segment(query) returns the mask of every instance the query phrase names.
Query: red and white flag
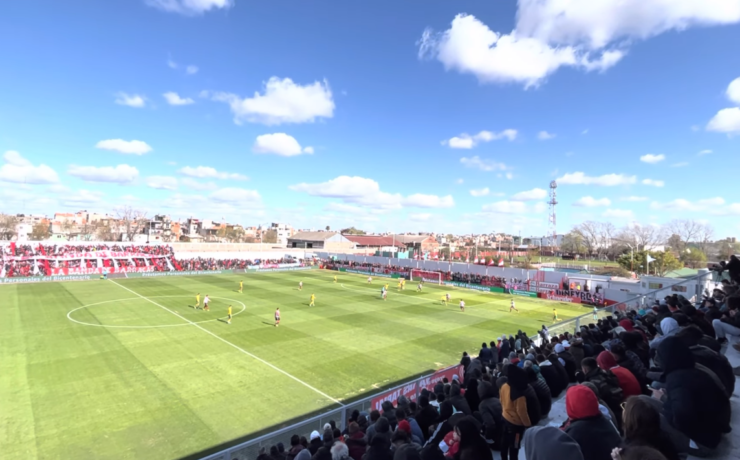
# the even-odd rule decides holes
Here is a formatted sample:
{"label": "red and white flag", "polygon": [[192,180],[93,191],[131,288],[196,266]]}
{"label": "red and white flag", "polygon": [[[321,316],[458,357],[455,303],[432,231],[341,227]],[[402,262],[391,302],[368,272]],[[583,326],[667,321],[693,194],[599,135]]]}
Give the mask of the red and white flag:
{"label": "red and white flag", "polygon": [[496,262],[495,264],[494,259],[491,259],[488,264],[488,266],[492,266],[496,265]]}
{"label": "red and white flag", "polygon": [[477,257],[475,258],[473,263],[476,264],[480,261],[479,260]]}
{"label": "red and white flag", "polygon": [[504,259],[502,258],[500,258],[498,262],[498,266],[501,267],[505,266],[504,265]]}

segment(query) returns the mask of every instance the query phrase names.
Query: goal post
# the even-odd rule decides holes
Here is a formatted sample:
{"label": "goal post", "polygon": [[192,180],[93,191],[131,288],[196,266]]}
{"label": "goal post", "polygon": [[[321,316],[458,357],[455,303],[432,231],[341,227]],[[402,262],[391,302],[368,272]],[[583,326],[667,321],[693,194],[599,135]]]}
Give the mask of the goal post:
{"label": "goal post", "polygon": [[412,269],[410,273],[411,279],[414,281],[423,280],[424,282],[437,284],[440,285],[442,284],[442,274],[439,272],[420,270],[416,269]]}

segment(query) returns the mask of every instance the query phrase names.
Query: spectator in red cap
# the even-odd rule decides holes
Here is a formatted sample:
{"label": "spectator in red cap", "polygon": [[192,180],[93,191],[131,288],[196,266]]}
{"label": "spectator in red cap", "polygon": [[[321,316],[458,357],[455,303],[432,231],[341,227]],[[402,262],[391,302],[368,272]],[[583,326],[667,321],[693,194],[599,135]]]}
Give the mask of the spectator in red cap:
{"label": "spectator in red cap", "polygon": [[621,445],[621,438],[615,427],[600,413],[598,400],[593,391],[582,385],[577,385],[568,389],[566,396],[566,409],[569,420],[569,425],[565,430],[566,434],[572,437],[580,446],[584,459],[593,460],[611,460],[611,451]]}
{"label": "spectator in red cap", "polygon": [[623,393],[624,399],[642,394],[642,391],[638,379],[628,370],[618,365],[613,355],[608,351],[603,351],[598,355],[597,360],[598,366],[605,371],[611,371],[617,378],[620,387]]}

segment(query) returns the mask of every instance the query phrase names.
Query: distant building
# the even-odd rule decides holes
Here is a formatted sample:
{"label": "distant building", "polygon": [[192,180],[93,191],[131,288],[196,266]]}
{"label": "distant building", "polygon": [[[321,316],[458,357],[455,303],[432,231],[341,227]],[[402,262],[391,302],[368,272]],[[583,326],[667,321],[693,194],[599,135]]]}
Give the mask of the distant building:
{"label": "distant building", "polygon": [[354,235],[344,234],[343,237],[355,244],[355,248],[359,250],[364,250],[368,253],[373,253],[377,251],[384,252],[392,252],[394,253],[405,250],[406,245],[396,238],[392,236],[359,235]]}
{"label": "distant building", "polygon": [[337,232],[299,232],[287,239],[287,247],[291,248],[312,249],[321,249],[329,251],[340,249],[353,249],[355,244]]}
{"label": "distant building", "polygon": [[404,244],[408,248],[420,253],[437,252],[439,248],[439,244],[436,239],[436,238],[430,235],[395,235],[396,242],[397,240]]}
{"label": "distant building", "polygon": [[295,233],[293,227],[288,224],[276,223],[272,223],[269,230],[275,230],[277,235],[277,245],[284,246],[288,246],[288,239],[292,237]]}

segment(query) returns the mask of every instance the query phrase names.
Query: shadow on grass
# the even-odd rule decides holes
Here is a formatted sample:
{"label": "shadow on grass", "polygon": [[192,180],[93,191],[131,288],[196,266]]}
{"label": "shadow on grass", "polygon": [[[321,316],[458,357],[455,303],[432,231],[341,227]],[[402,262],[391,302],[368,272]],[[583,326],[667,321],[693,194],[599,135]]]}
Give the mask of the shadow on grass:
{"label": "shadow on grass", "polygon": [[[198,460],[217,453],[245,442],[290,426],[327,412],[331,410],[339,408],[339,404],[332,404],[324,408],[310,412],[263,429],[243,436],[179,458],[178,460]],[[434,373],[438,369],[430,369],[382,386],[376,389],[372,393],[368,392],[342,401],[345,406],[350,406],[359,401],[367,398],[374,394],[379,394],[391,388],[396,387]],[[285,437],[282,441],[285,446],[289,446],[290,437],[294,433],[286,433]]]}

